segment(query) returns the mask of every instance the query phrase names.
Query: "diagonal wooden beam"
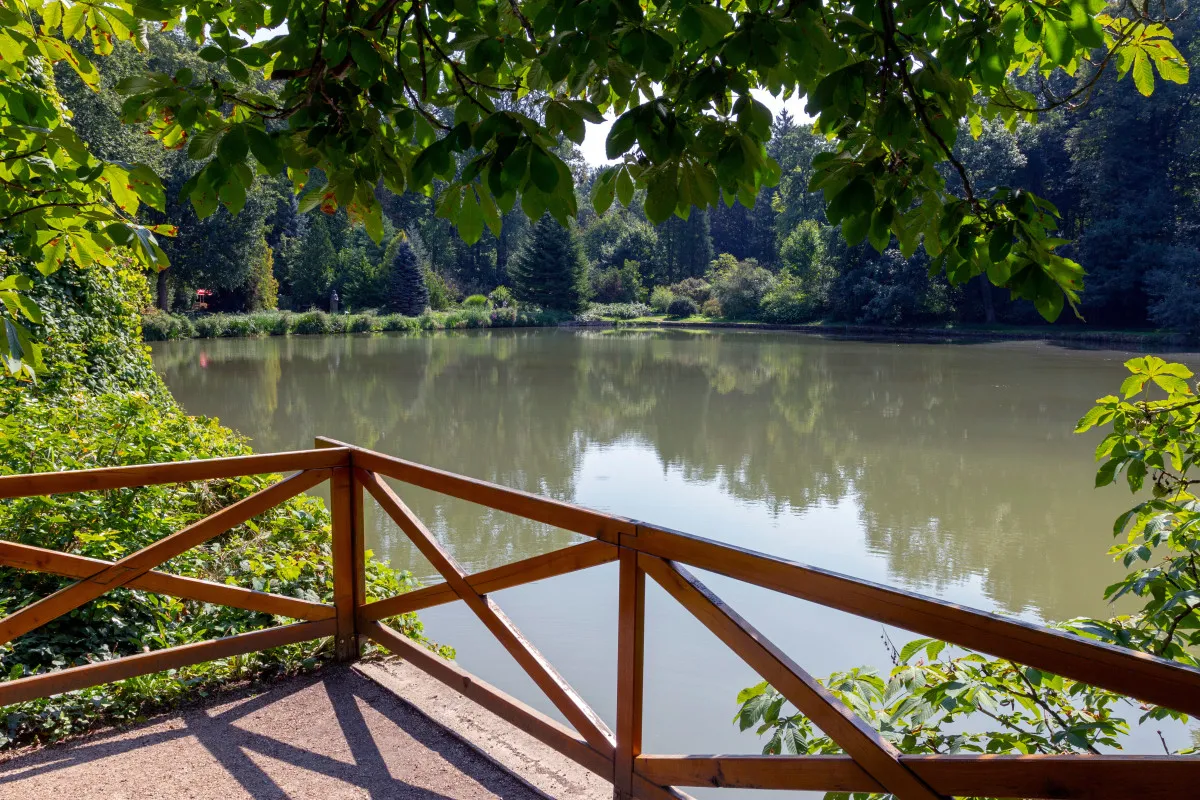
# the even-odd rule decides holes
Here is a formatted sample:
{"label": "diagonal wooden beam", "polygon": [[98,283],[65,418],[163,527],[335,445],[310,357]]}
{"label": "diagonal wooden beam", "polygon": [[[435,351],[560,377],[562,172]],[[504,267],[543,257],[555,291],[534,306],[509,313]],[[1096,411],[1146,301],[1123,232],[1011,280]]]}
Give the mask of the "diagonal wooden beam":
{"label": "diagonal wooden beam", "polygon": [[702,623],[827,734],[873,778],[901,800],[941,800],[941,796],[900,761],[900,752],[807,672],[798,665],[686,570],[677,564],[643,553],[638,556],[638,565]]}
{"label": "diagonal wooden beam", "polygon": [[458,595],[477,616],[591,746],[609,758],[613,756],[615,743],[611,732],[600,718],[533,645],[529,642],[491,599],[478,593],[467,580],[467,574],[391,489],[376,474],[356,468],[357,477],[385,511],[400,527]]}
{"label": "diagonal wooden beam", "polygon": [[94,574],[21,609],[0,620],[0,644],[6,643],[100,596],[110,590],[127,584],[164,562],[274,507],[328,479],[332,469],[318,469],[299,473],[245,498],[197,522],[99,570]]}
{"label": "diagonal wooden beam", "polygon": [[[291,597],[156,571],[150,571],[126,584],[130,588],[191,600],[310,621],[317,621],[332,618],[335,614],[332,606]],[[6,541],[0,541],[0,565],[30,571],[41,572],[79,579],[86,579],[112,564],[113,562]]]}
{"label": "diagonal wooden beam", "polygon": [[[601,541],[590,541],[466,576],[466,580],[477,593],[482,595],[569,573],[614,561],[618,556],[618,547]],[[460,598],[447,582],[363,605],[358,616],[364,621],[376,621],[456,601]]]}

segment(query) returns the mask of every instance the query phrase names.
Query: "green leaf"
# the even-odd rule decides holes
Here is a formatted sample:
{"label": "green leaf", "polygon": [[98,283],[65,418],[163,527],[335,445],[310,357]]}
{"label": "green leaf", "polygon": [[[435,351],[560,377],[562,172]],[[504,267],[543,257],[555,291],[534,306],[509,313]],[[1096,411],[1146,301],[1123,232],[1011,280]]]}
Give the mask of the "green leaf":
{"label": "green leaf", "polygon": [[198,54],[200,58],[209,63],[215,63],[225,58],[225,52],[218,47],[213,45],[209,45],[199,50]]}
{"label": "green leaf", "polygon": [[666,221],[674,212],[678,202],[678,184],[677,165],[671,161],[657,167],[648,180],[647,195],[645,203],[645,210],[647,217],[652,223],[659,224]]}
{"label": "green leaf", "polygon": [[1152,96],[1154,89],[1154,73],[1150,60],[1144,50],[1138,49],[1135,55],[1132,69],[1133,79],[1137,90],[1144,96]]}
{"label": "green leaf", "polygon": [[635,187],[632,179],[627,168],[623,167],[619,169],[615,182],[617,198],[623,206],[629,207],[632,201]]}
{"label": "green leaf", "polygon": [[616,159],[629,150],[633,145],[636,139],[635,118],[633,112],[627,112],[619,117],[612,126],[606,139],[606,156],[610,159]]}
{"label": "green leaf", "polygon": [[529,171],[532,182],[540,190],[546,193],[551,193],[558,184],[559,176],[555,158],[536,145],[530,149]]}

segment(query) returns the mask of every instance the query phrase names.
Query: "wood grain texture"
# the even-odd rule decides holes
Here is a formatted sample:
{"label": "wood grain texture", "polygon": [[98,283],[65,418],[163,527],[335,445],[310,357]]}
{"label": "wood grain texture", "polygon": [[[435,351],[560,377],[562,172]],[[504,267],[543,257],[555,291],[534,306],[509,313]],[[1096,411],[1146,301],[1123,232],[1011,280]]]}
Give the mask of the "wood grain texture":
{"label": "wood grain texture", "polygon": [[331,542],[334,605],[336,610],[337,630],[335,641],[335,656],[338,661],[346,662],[356,660],[360,654],[356,629],[356,596],[357,572],[365,567],[358,559],[360,551],[356,553],[352,494],[353,474],[350,467],[334,468],[330,483]]}
{"label": "wood grain texture", "polygon": [[[370,639],[446,685],[599,776],[611,779],[613,758],[597,751],[576,732],[476,677],[453,662],[440,657],[379,622],[364,621],[363,630]],[[638,774],[635,778],[635,795],[643,800],[691,800],[689,795],[673,788],[657,785]]]}
{"label": "wood grain texture", "polygon": [[807,716],[888,791],[902,800],[939,800],[940,796],[923,781],[900,763],[900,753],[873,728],[855,714],[826,688],[798,665],[682,567],[654,556],[639,554],[638,565],[723,642]]}
{"label": "wood grain texture", "polygon": [[351,447],[355,466],[413,485],[586,535],[616,544],[621,533],[634,533],[633,521],[491,483],[459,475],[328,439],[322,438],[322,442],[334,446]]}
{"label": "wood grain texture", "polygon": [[549,662],[523,635],[491,599],[476,592],[467,581],[465,572],[391,489],[375,474],[356,468],[358,479],[384,510],[396,523],[466,604],[513,657],[522,668],[594,749],[608,756],[614,751],[614,737],[603,721],[553,667]]}
{"label": "wood grain texture", "polygon": [[[215,604],[308,621],[319,621],[334,617],[334,607],[327,605],[240,587],[155,571],[150,571],[128,582],[127,587],[183,599]],[[85,579],[112,565],[112,562],[15,543],[0,541],[0,565],[80,579]]]}
{"label": "wood grain texture", "polygon": [[193,524],[101,569],[92,576],[64,588],[11,614],[0,621],[0,644],[6,643],[96,598],[110,590],[126,584],[164,562],[250,519],[315,486],[330,476],[330,469],[319,469],[299,473],[245,498]]}
{"label": "wood grain texture", "polygon": [[645,574],[638,566],[639,554],[633,550],[621,549],[618,596],[617,677],[617,737],[613,772],[614,800],[628,800],[634,796],[634,760],[642,751],[642,731],[644,668],[645,613]]}
{"label": "wood grain texture", "polygon": [[[483,595],[596,566],[616,560],[619,548],[601,541],[591,541],[465,576],[466,580],[477,593]],[[359,611],[360,618],[375,621],[456,601],[460,598],[447,583],[424,587],[401,595],[366,604]]]}
{"label": "wood grain texture", "polygon": [[342,447],[211,459],[56,472],[0,476],[0,499],[165,484],[321,469],[348,465],[350,449]]}
{"label": "wood grain texture", "polygon": [[[900,761],[942,794],[953,796],[978,796],[1059,800],[1177,800],[1200,782],[1200,757],[1074,754],[1070,755],[938,755],[902,756]],[[635,761],[636,770],[649,780],[679,785],[759,789],[861,792],[880,792],[884,789],[848,756],[643,755]]]}
{"label": "wood grain texture", "polygon": [[1001,616],[980,611],[658,527],[639,525],[637,535],[622,537],[623,546],[713,572],[836,609],[1020,663],[1193,715],[1200,715],[1200,671],[1149,655],[1116,647]]}
{"label": "wood grain texture", "polygon": [[331,620],[300,623],[175,647],[57,671],[0,683],[0,706],[8,705],[138,676],[305,641],[335,634],[336,622]]}

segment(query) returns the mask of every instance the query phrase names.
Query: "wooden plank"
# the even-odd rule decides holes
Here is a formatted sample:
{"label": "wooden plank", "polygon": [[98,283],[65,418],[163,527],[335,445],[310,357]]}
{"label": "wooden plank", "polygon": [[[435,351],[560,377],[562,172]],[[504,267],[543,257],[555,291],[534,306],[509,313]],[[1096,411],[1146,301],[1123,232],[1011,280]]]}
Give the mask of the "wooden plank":
{"label": "wooden plank", "polygon": [[636,551],[622,548],[620,554],[617,660],[617,737],[613,772],[614,800],[630,800],[634,795],[634,760],[642,751],[642,735],[644,651],[645,574],[638,566],[639,555]]}
{"label": "wooden plank", "polygon": [[357,568],[361,569],[362,565],[356,563],[353,523],[353,502],[351,497],[353,477],[351,468],[336,468],[330,480],[331,540],[334,603],[336,609],[337,631],[335,639],[335,658],[343,663],[359,658],[358,640],[356,630],[356,606],[355,589]]}
{"label": "wooden plank", "polygon": [[640,755],[635,761],[635,769],[649,781],[682,786],[757,789],[783,789],[830,792],[885,792],[884,788],[850,757],[842,755],[818,756],[667,755]]}
{"label": "wooden plank", "polygon": [[356,651],[360,656],[367,643],[366,637],[358,628],[358,615],[366,601],[366,571],[367,551],[365,543],[365,491],[354,472],[350,469],[351,488],[350,492],[353,539],[354,562],[356,566],[354,572],[354,596],[353,609],[356,634]]}
{"label": "wooden plank", "polygon": [[476,592],[467,581],[465,572],[391,489],[375,474],[356,468],[359,480],[385,511],[399,526],[453,589],[592,747],[608,756],[613,752],[614,742],[612,734],[600,718],[505,615],[491,599]]}
{"label": "wooden plank", "polygon": [[0,707],[97,685],[285,645],[333,635],[337,627],[334,619],[315,622],[305,622],[129,656],[0,683]]}
{"label": "wooden plank", "polygon": [[0,620],[0,645],[5,643],[83,605],[110,590],[126,584],[164,562],[258,515],[315,486],[330,476],[330,469],[320,469],[299,473],[245,498],[100,570],[89,578],[79,581],[19,610]]}
{"label": "wooden plank", "polygon": [[187,461],[55,472],[0,476],[0,499],[177,483],[328,468],[348,465],[350,450],[343,447]]}
{"label": "wooden plank", "polygon": [[[291,597],[193,578],[178,576],[156,571],[151,571],[125,584],[130,588],[191,600],[310,621],[317,621],[332,618],[335,612],[332,606]],[[85,579],[110,566],[112,562],[15,543],[0,541],[0,565],[80,579]]]}
{"label": "wooden plank", "polygon": [[690,574],[677,564],[640,553],[637,563],[674,598],[808,717],[889,792],[904,800],[938,800],[939,795],[900,762],[900,753],[873,728],[855,714],[828,690]]}
{"label": "wooden plank", "polygon": [[[617,547],[601,541],[590,541],[466,576],[466,580],[477,593],[483,595],[596,566],[616,560],[618,553]],[[366,604],[360,611],[360,619],[379,620],[459,600],[458,596],[447,583],[422,588],[405,594]]]}
{"label": "wooden plank", "polygon": [[1142,653],[1096,642],[1006,617],[987,613],[693,536],[653,526],[639,525],[636,536],[623,536],[621,544],[651,555],[684,563],[799,598],[1037,668],[1192,715],[1200,715],[1200,671]]}
{"label": "wooden plank", "polygon": [[[357,447],[352,447],[355,466],[407,483],[458,498],[616,544],[621,533],[633,534],[635,522],[629,520],[480,480],[470,478]],[[323,437],[322,442],[335,446],[351,446]]]}
{"label": "wooden plank", "polygon": [[[942,794],[954,796],[982,796],[1002,798],[1105,800],[1176,800],[1200,780],[1200,757],[1069,754],[1065,755],[934,755],[902,756],[900,760]],[[848,756],[645,755],[635,760],[636,769],[649,780],[680,785],[757,789],[857,792],[883,792],[883,788]]]}
{"label": "wooden plank", "polygon": [[[452,661],[444,659],[377,621],[364,621],[362,629],[370,639],[486,709],[597,775],[609,780],[612,774],[612,758],[596,750],[577,733],[464,670]],[[690,800],[689,796],[676,790],[656,785],[639,775],[635,780],[637,797],[647,800]]]}

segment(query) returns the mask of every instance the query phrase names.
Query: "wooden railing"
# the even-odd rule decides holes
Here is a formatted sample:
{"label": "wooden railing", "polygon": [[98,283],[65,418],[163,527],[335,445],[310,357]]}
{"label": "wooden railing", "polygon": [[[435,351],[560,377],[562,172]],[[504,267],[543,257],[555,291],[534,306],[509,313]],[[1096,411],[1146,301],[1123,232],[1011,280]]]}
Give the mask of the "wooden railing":
{"label": "wooden railing", "polygon": [[[1191,714],[1200,714],[1200,672],[1168,661],[636,521],[540,497],[322,438],[312,451],[0,478],[0,499],[282,472],[295,474],[115,563],[0,540],[0,565],[73,577],[78,581],[0,620],[1,645],[119,586],[269,613],[301,622],[0,683],[0,706],[144,674],[332,635],[339,660],[354,660],[365,638],[376,642],[614,784],[615,798],[684,798],[680,785],[891,793],[904,800],[970,796],[1026,798],[1177,798],[1189,795],[1200,782],[1200,757],[1102,755],[903,755],[689,572],[692,566]],[[844,750],[840,756],[651,755],[641,752],[645,580],[648,575]],[[331,483],[334,602],[328,605],[162,573],[156,566],[327,480]],[[492,592],[618,560],[617,730],[611,730],[494,603]],[[470,575],[446,551],[383,478],[420,487],[585,535],[593,541]],[[470,608],[574,727],[567,727],[462,670],[388,627],[380,620],[459,600]],[[370,603],[364,601],[363,509],[368,493],[445,579],[444,583]]]}

